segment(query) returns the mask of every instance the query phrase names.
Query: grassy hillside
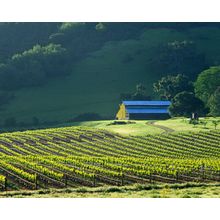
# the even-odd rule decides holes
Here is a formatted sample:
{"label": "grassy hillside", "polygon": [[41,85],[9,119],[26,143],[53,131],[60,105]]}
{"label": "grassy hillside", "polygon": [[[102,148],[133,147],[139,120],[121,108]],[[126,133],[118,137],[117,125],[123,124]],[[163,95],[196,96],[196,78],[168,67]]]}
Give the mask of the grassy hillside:
{"label": "grassy hillside", "polygon": [[153,64],[154,59],[158,56],[156,48],[162,44],[178,40],[190,40],[194,41],[199,52],[205,53],[207,61],[217,64],[219,61],[219,56],[220,46],[217,42],[220,35],[220,29],[213,27],[199,27],[189,29],[182,31],[166,28],[162,28],[146,29],[140,36],[133,39],[106,42],[102,48],[92,52],[84,58],[74,63],[72,71],[70,75],[62,78],[52,79],[49,83],[39,87],[24,88],[15,92],[15,97],[10,103],[3,106],[0,112],[0,124],[8,117],[15,117],[18,122],[30,122],[33,117],[37,117],[41,122],[46,121],[54,121],[63,122],[77,116],[77,115],[90,112],[99,114],[104,117],[113,118],[118,108],[120,94],[134,91],[136,83],[142,82],[147,88],[148,94],[153,95],[152,84],[162,76],[169,73],[159,70]]}
{"label": "grassy hillside", "polygon": [[[163,121],[157,121],[156,120],[155,125],[161,125],[167,127],[176,131],[182,132],[183,131],[204,131],[216,129],[213,123],[213,121],[218,121],[218,124],[216,128],[219,130],[220,129],[220,125],[219,120],[220,122],[220,117],[213,118],[213,117],[206,118],[200,118],[200,121],[198,125],[189,124],[189,119],[183,118],[175,118]],[[207,124],[203,125],[204,120]]]}
{"label": "grassy hillside", "polygon": [[[76,122],[68,124],[62,124],[59,126],[82,126],[94,128],[104,129],[109,131],[118,133],[118,134],[127,136],[129,135],[136,136],[140,136],[152,134],[157,134],[178,131],[176,132],[189,131],[196,131],[194,132],[203,131],[209,131],[215,129],[215,127],[213,123],[213,121],[220,121],[219,117],[214,118],[212,117],[206,118],[200,118],[200,123],[196,125],[190,124],[189,123],[189,119],[185,118],[174,118],[166,120],[152,121],[141,120],[123,121],[127,124],[113,124],[114,120],[96,121]],[[217,128],[218,131],[220,128],[220,124],[219,122],[216,128]],[[208,122],[205,126],[202,122],[204,121]]]}
{"label": "grassy hillside", "polygon": [[[121,135],[128,135],[139,136],[153,134],[158,134],[164,132],[164,130],[160,128],[151,125],[146,121],[129,121],[128,124],[125,124],[119,125],[120,124],[114,125],[114,121],[108,120],[104,121],[98,121],[84,122],[80,122],[70,123],[74,126],[82,126],[94,128],[103,129],[108,130],[108,131],[117,133]],[[125,121],[126,123],[128,122],[126,121]]]}
{"label": "grassy hillside", "polygon": [[[164,29],[160,30],[149,30],[138,40],[131,40],[108,43],[99,51],[91,53],[89,57],[77,63],[74,68],[72,74],[67,77],[61,79],[53,80],[45,86],[34,88],[23,89],[15,93],[16,97],[4,110],[0,112],[0,118],[4,118],[13,116],[22,121],[30,120],[34,116],[46,121],[71,119],[79,114],[89,112],[95,112],[105,116],[113,117],[118,108],[120,94],[124,92],[131,92],[137,83],[142,82],[146,85],[149,94],[152,94],[152,85],[160,76],[154,74],[148,64],[152,57],[153,52],[150,48],[160,43],[177,39],[184,39],[178,32],[174,33],[171,30]],[[131,56],[132,62],[127,62],[124,61],[127,56]]]}

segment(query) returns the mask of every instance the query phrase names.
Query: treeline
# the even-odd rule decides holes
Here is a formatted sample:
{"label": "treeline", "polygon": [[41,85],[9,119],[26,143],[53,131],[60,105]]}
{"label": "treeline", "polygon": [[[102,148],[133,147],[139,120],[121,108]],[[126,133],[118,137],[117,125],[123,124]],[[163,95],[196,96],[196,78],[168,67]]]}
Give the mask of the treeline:
{"label": "treeline", "polygon": [[0,125],[1,129],[1,132],[16,131],[19,129],[19,131],[37,129],[41,129],[51,127],[57,127],[57,125],[63,126],[61,125],[64,124],[69,124],[75,122],[89,121],[104,120],[109,120],[112,118],[108,117],[103,117],[96,113],[92,112],[88,113],[86,113],[80,114],[72,118],[62,121],[54,120],[50,121],[46,120],[42,120],[39,118],[35,116],[29,119],[29,122],[25,122],[20,120],[18,122],[16,118],[17,117],[9,117],[4,119]]}
{"label": "treeline", "polygon": [[22,87],[35,86],[41,85],[47,82],[49,78],[66,74],[70,71],[68,61],[68,55],[66,49],[61,47],[60,45],[50,44],[46,46],[35,45],[33,48],[22,53],[13,55],[12,58],[8,59],[5,64],[0,64],[0,75],[1,79],[0,84],[0,88],[3,90],[14,90],[22,88]]}
{"label": "treeline", "polygon": [[[137,39],[146,29],[153,28],[169,28],[180,31],[185,31],[189,28],[204,26],[212,26],[219,27],[219,23],[125,23],[82,23],[73,23],[0,23],[0,30],[1,37],[0,42],[0,75],[1,81],[0,86],[0,90],[14,90],[30,86],[39,86],[48,81],[52,77],[67,75],[71,70],[74,63],[80,59],[84,58],[91,52],[99,49],[103,46],[105,42],[112,41],[118,41],[130,39]],[[186,40],[184,41],[175,41],[159,45],[154,49],[155,53],[152,57],[151,65],[156,74],[162,74],[162,71],[172,74],[180,72],[193,78],[202,70],[211,65],[206,59],[205,54],[198,53],[195,43],[191,41]]]}
{"label": "treeline", "polygon": [[[182,74],[172,75],[168,75],[162,78],[153,84],[153,89],[156,95],[160,97],[161,100],[167,100],[171,101],[171,105],[169,109],[171,116],[180,116],[191,117],[192,113],[196,113],[202,116],[220,116],[220,66],[213,66],[203,71],[199,74],[197,78],[194,82],[190,80],[187,76]],[[145,85],[138,84],[134,93],[121,94],[120,100],[152,100],[153,98],[147,94]]]}
{"label": "treeline", "polygon": [[198,73],[212,65],[213,63],[207,60],[206,55],[206,54],[199,52],[198,53],[197,45],[192,41],[187,40],[179,41],[176,40],[174,41],[159,45],[154,49],[154,53],[155,53],[152,57],[152,59],[151,66],[154,72],[160,75],[162,74],[160,73],[167,73],[172,74],[181,73],[187,76],[192,80],[193,80],[197,77]]}
{"label": "treeline", "polygon": [[0,43],[0,63],[4,63],[9,59],[15,54],[17,53],[21,53],[32,48],[34,45],[38,44],[43,45],[47,45],[49,42],[49,37],[52,33],[56,32],[58,28],[61,24],[59,23],[33,22],[21,22],[19,23],[15,22],[11,22],[5,23],[7,22],[3,23],[0,23],[0,36],[1,34]]}

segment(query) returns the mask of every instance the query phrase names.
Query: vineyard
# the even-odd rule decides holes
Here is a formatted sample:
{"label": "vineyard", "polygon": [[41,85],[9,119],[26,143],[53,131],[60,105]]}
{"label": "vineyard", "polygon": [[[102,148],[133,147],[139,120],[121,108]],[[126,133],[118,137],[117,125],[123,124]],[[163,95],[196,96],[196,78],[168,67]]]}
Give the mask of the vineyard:
{"label": "vineyard", "polygon": [[195,132],[175,132],[164,134],[151,135],[134,137],[126,137],[100,129],[81,127],[66,127],[41,130],[8,133],[0,134],[0,190],[6,190],[29,189],[52,188],[59,188],[83,186],[124,185],[138,183],[171,183],[198,182],[215,182],[220,181],[220,133],[218,130]]}

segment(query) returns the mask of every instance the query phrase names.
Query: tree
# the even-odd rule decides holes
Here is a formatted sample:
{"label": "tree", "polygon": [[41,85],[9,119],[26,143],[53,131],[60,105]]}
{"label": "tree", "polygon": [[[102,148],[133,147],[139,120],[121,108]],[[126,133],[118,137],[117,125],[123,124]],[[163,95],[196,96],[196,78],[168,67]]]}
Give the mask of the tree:
{"label": "tree", "polygon": [[40,123],[39,119],[35,116],[33,117],[32,118],[32,124],[35,126],[39,125]]}
{"label": "tree", "polygon": [[204,109],[204,104],[201,100],[196,97],[195,97],[194,93],[185,91],[180,93],[179,93],[173,98],[172,103],[169,108],[169,110],[172,116],[183,116],[190,117],[193,112],[202,113],[203,113]]}
{"label": "tree", "polygon": [[147,95],[146,91],[146,87],[144,86],[140,83],[136,85],[136,91],[131,97],[132,100],[151,100],[151,97]]}
{"label": "tree", "polygon": [[13,127],[17,126],[17,122],[15,118],[16,117],[8,117],[10,118],[6,118],[4,122],[4,127]]}
{"label": "tree", "polygon": [[193,90],[193,85],[191,81],[189,81],[188,77],[184,76],[186,75],[179,74],[175,76],[171,76],[169,75],[165,77],[163,77],[157,82],[153,84],[154,91],[159,94],[160,94],[161,99],[172,100],[175,96],[177,94],[183,91],[192,92]]}
{"label": "tree", "polygon": [[180,41],[175,41],[169,42],[165,44],[162,44],[155,48],[156,53],[153,59],[152,63],[152,67],[161,74],[161,71],[171,73],[169,74],[182,73],[186,75],[187,75],[192,79],[201,71],[207,66],[206,63],[205,55],[197,51],[197,48],[194,42],[186,40]]}
{"label": "tree", "polygon": [[215,120],[213,120],[212,123],[214,125],[215,129],[216,129],[219,123],[219,121]]}
{"label": "tree", "polygon": [[95,27],[96,30],[98,31],[102,31],[106,30],[106,25],[104,25],[104,24],[100,22],[101,23],[98,23]]}
{"label": "tree", "polygon": [[219,86],[214,93],[209,99],[209,103],[208,104],[210,108],[210,115],[215,116],[220,116],[220,86]]}
{"label": "tree", "polygon": [[103,118],[97,113],[85,113],[81,114],[77,116],[71,120],[69,120],[69,122],[82,121],[92,121],[99,120],[103,120]]}
{"label": "tree", "polygon": [[190,119],[189,123],[192,124],[193,124],[194,128],[195,126],[195,125],[199,124],[199,123],[198,119]]}
{"label": "tree", "polygon": [[136,85],[136,91],[133,93],[123,93],[120,95],[120,99],[121,101],[124,100],[151,100],[151,96],[147,95],[146,91],[146,87],[142,84],[140,83]]}
{"label": "tree", "polygon": [[49,77],[53,77],[66,74],[69,72],[70,65],[68,63],[68,55],[65,49],[58,45],[50,44],[46,46],[35,45],[32,49],[14,55],[8,60],[6,64],[0,64],[0,75],[1,79],[0,84],[0,89],[5,90],[13,90],[18,89],[24,87],[41,85],[49,80]]}
{"label": "tree", "polygon": [[121,93],[120,96],[120,101],[127,100],[132,100],[132,94],[130,93]]}
{"label": "tree", "polygon": [[59,30],[63,32],[70,31],[74,30],[85,25],[85,23],[83,22],[64,22],[64,24],[63,22],[59,28]]}
{"label": "tree", "polygon": [[10,100],[14,98],[14,94],[9,92],[1,91],[0,92],[0,106],[8,103]]}
{"label": "tree", "polygon": [[195,83],[195,90],[196,96],[202,100],[208,107],[209,105],[209,100],[219,86],[220,84],[220,66],[215,66],[213,67],[208,68],[210,69],[205,70],[199,74]]}

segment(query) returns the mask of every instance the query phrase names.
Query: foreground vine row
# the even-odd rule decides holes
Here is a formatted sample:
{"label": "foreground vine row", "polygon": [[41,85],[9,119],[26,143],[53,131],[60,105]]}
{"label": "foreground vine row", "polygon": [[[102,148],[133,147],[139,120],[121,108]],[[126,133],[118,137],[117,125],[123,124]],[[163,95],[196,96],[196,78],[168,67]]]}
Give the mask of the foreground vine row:
{"label": "foreground vine row", "polygon": [[5,177],[9,179],[7,188],[27,188],[32,189],[52,187],[61,187],[85,185],[86,186],[100,186],[105,184],[118,185],[137,183],[168,182],[168,183],[194,181],[204,181],[208,182],[213,181],[220,181],[220,159],[174,159],[157,157],[153,158],[117,157],[75,157],[71,156],[67,157],[57,156],[34,156],[1,156],[0,172],[4,172],[4,176],[0,176],[0,184],[5,185]]}

